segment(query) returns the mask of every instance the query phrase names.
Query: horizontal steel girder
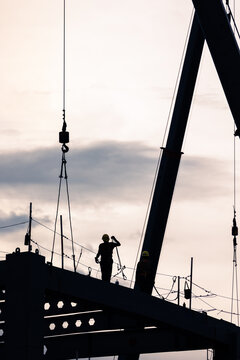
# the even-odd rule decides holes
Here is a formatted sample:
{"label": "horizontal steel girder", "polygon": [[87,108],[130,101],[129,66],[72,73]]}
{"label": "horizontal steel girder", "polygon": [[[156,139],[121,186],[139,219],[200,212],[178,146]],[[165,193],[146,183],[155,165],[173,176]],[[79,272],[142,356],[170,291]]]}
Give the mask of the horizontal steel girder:
{"label": "horizontal steel girder", "polygon": [[162,329],[152,329],[125,331],[91,333],[80,335],[75,335],[63,337],[58,337],[46,338],[44,342],[47,350],[45,358],[53,360],[56,359],[61,360],[65,359],[82,358],[106,356],[112,356],[118,354],[152,353],[157,352],[182,351],[189,350],[198,350],[210,348],[215,346],[215,343],[210,342],[206,339],[183,332],[175,332],[166,328]]}
{"label": "horizontal steel girder", "polygon": [[163,324],[179,330],[191,332],[192,334],[207,338],[211,341],[221,342],[226,345],[229,341],[229,333],[239,333],[239,328],[232,324],[222,320],[218,320],[208,316],[168,302],[131,289],[116,285],[107,283],[97,279],[53,267],[48,267],[47,272],[47,289],[55,292],[67,296],[71,299],[89,301],[90,304],[97,304],[97,306],[113,311],[120,311],[124,312],[126,316],[141,319],[157,326]]}

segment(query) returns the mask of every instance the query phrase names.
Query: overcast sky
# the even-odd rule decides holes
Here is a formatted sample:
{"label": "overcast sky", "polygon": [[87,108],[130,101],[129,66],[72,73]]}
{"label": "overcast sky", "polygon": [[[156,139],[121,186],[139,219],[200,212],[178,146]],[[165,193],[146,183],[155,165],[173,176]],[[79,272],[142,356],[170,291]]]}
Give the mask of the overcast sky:
{"label": "overcast sky", "polygon": [[[66,155],[74,237],[74,241],[90,250],[83,249],[78,271],[86,273],[89,265],[93,268],[92,275],[99,277],[99,270],[93,260],[103,233],[115,235],[122,244],[120,254],[128,279],[123,285],[130,286],[131,280],[161,147],[193,8],[191,0],[89,0],[85,1],[69,0],[66,4],[66,120],[70,134],[70,151]],[[62,125],[63,89],[62,34],[63,2],[42,0],[0,1],[0,44],[1,48],[0,67],[1,78],[0,97],[1,128],[0,227],[28,221],[29,202],[33,202],[33,226],[32,237],[41,253],[49,260],[50,252],[42,248],[52,249],[53,234],[49,229],[54,228],[61,159],[61,149],[57,138]],[[206,298],[193,298],[193,309],[210,311],[209,316],[230,320],[231,298],[233,252],[231,230],[233,214],[233,121],[208,50],[205,46],[185,140],[182,159],[158,269],[159,273],[171,276],[157,275],[156,284],[162,294],[172,286],[172,276],[189,276],[190,270],[190,258],[194,258],[194,282],[212,293],[228,297],[210,296]],[[27,225],[27,224],[1,230],[0,254],[14,251],[16,247],[27,250],[23,244]],[[65,235],[70,237],[64,180],[59,212],[63,215]],[[193,358],[191,354],[161,354],[156,358],[179,360]],[[239,178],[239,139],[236,144],[237,185]],[[206,351],[193,354],[196,360],[206,359]],[[71,257],[71,243],[66,241],[65,252]],[[207,295],[205,291],[195,287],[196,295]],[[75,250],[77,260],[82,247],[76,244]],[[237,199],[236,206],[238,220],[239,188],[236,188]],[[55,251],[59,252],[60,242],[57,236]],[[54,264],[59,266],[59,257],[55,255]],[[236,23],[240,9],[236,3]],[[71,262],[66,260],[66,267],[72,268]]]}

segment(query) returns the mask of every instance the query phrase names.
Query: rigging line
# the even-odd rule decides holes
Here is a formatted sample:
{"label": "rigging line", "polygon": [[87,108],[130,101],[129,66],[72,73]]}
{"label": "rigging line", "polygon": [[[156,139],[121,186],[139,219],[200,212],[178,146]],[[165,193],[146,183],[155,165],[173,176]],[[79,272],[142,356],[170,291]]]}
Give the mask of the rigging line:
{"label": "rigging line", "polygon": [[30,221],[24,221],[22,222],[21,222],[9,225],[4,226],[0,226],[0,229],[3,229],[16,226],[25,224],[29,222]]}
{"label": "rigging line", "polygon": [[[214,307],[205,301],[203,300],[201,296],[197,296],[197,295],[193,293],[194,297],[200,300],[210,307],[211,307],[211,310],[205,310],[208,311],[217,311],[222,312],[228,314],[230,314],[230,312],[225,310],[220,310]],[[36,241],[32,240],[34,244],[36,244],[38,247],[50,252],[50,250],[43,246],[38,244]],[[158,288],[154,286],[155,290],[157,289],[168,290],[169,293],[169,289],[162,288]],[[90,267],[89,266],[84,264],[80,262],[79,262],[82,266],[86,267]],[[64,254],[65,257],[71,260],[71,257],[67,256],[69,255]],[[175,293],[177,291],[172,291],[173,287],[173,285],[170,291],[171,293]],[[98,273],[98,269],[94,268],[91,269],[97,272],[95,273]],[[223,296],[214,294],[214,295],[225,298],[230,298]],[[57,252],[55,252],[56,255],[61,256],[61,254]],[[237,313],[232,313],[235,315],[240,315]],[[173,300],[168,300],[171,301],[175,301]],[[174,282],[173,280],[173,284],[174,286]]]}
{"label": "rigging line", "polygon": [[[206,289],[203,287],[193,282],[192,283],[192,284],[210,295],[207,296],[213,296],[222,298],[227,299],[231,299],[231,297],[218,294]],[[91,252],[91,253],[95,254],[95,251],[92,250],[86,247],[75,241],[74,240],[74,244],[82,248],[87,251]],[[54,230],[48,227],[44,224],[33,218],[32,219],[32,220],[43,227],[52,232],[54,232]],[[155,275],[169,277],[173,278],[175,276],[171,274],[160,273],[158,273]],[[133,270],[133,268],[131,267],[125,266],[125,269],[128,270]],[[182,276],[184,277],[179,277],[181,278],[189,281],[188,277]],[[63,235],[66,240],[71,241],[67,236]],[[55,234],[60,236],[60,233],[56,232],[57,233]],[[50,251],[49,249],[46,250]],[[237,300],[235,299],[234,299],[235,301]]]}
{"label": "rigging line", "polygon": [[[63,121],[65,125],[65,115],[66,109],[65,111],[66,95],[66,2],[67,1],[63,0]],[[67,196],[68,208],[68,212],[70,228],[72,245],[72,254],[73,262],[74,272],[76,272],[76,267],[74,250],[73,233],[72,222],[71,215],[70,200],[68,183],[67,176],[66,164],[65,155],[64,156],[64,168],[65,172],[66,188]]]}
{"label": "rigging line", "polygon": [[[206,302],[206,301],[201,298],[196,298],[198,299],[207,305],[212,309],[215,310],[219,310],[217,309],[210,304]],[[193,292],[192,294],[195,296],[195,295]]]}
{"label": "rigging line", "polygon": [[81,249],[78,259],[76,266],[76,271],[77,269],[77,268],[79,264],[82,254],[83,250],[82,252],[82,249]]}
{"label": "rigging line", "polygon": [[162,142],[161,151],[159,156],[156,170],[153,185],[151,191],[150,197],[144,221],[142,232],[139,244],[135,262],[132,275],[130,288],[132,286],[133,278],[136,267],[140,249],[143,239],[143,233],[145,229],[148,215],[150,207],[150,203],[152,198],[155,185],[161,157],[162,153],[162,149],[164,146],[166,136],[172,110],[176,94],[177,88],[179,82],[181,71],[183,65],[184,57],[186,51],[188,39],[189,38],[192,21],[193,21],[194,10],[193,8],[186,36],[184,46],[178,71],[177,78],[175,83],[174,90],[172,98],[168,115],[167,119],[167,123],[165,129]]}
{"label": "rigging line", "polygon": [[[37,246],[37,247],[42,249],[48,252],[50,252],[52,251],[47,248],[41,245],[37,242],[34,240],[31,241]],[[59,253],[55,251],[54,250],[54,254],[60,257],[61,256],[63,255]],[[65,257],[70,260],[72,260],[72,258],[66,254],[64,254],[64,258]],[[84,264],[79,261],[79,264],[83,266],[88,268],[89,266]],[[98,273],[99,271],[99,270],[95,268],[91,268]]]}
{"label": "rigging line", "polygon": [[65,0],[63,0],[63,120],[65,120],[65,101],[66,83],[66,46],[66,7]]}
{"label": "rigging line", "polygon": [[[95,254],[95,252],[74,241],[73,242],[74,244],[79,246],[81,249],[78,261],[76,267],[77,269],[78,263],[84,265],[80,262],[79,261],[82,255],[82,249],[84,249],[94,254]],[[34,221],[45,228],[52,232],[54,232],[54,230],[51,229],[45,225],[34,219],[31,219]],[[66,240],[71,241],[67,236],[63,235],[63,236]],[[61,234],[56,231],[55,232],[55,234],[61,236]],[[43,248],[49,252],[51,252],[52,251],[46,248],[42,247]],[[126,266],[122,266],[123,270],[128,268]],[[118,265],[118,263],[114,261],[113,263],[117,265]],[[129,268],[127,269],[133,270],[133,268]],[[170,277],[172,277],[172,275],[167,275]],[[54,254],[57,254],[55,251]],[[40,247],[42,246],[40,245],[39,245]],[[167,276],[166,274],[165,276]]]}
{"label": "rigging line", "polygon": [[[234,154],[234,209],[236,212],[236,136],[234,135],[234,150],[233,148]],[[233,8],[234,15],[233,19],[235,27],[234,28],[234,33],[236,28],[238,35],[239,35],[238,29],[237,29],[234,18],[235,18],[235,0],[234,1],[234,10]],[[236,130],[236,126],[235,122],[233,122],[234,124],[234,133],[235,135]],[[231,14],[231,10],[230,8],[230,12]]]}
{"label": "rigging line", "polygon": [[[192,284],[205,292],[210,296],[219,297],[225,299],[231,299],[233,298],[228,296],[217,294],[211,291],[206,289],[203,287],[199,285],[194,282],[192,282]],[[85,250],[95,254],[95,252],[84,246],[74,241],[74,244],[77,245]],[[55,231],[51,229],[37,220],[33,218],[32,219],[32,220],[49,230],[49,231],[53,232]],[[159,273],[156,274],[159,276],[164,276],[173,278],[174,276],[169,274]],[[125,266],[125,269],[132,270],[134,268]],[[186,276],[181,277],[181,278],[189,281],[189,280]],[[71,241],[68,237],[64,235],[64,238],[70,241]],[[81,265],[86,266],[88,265],[85,265],[80,262]],[[45,249],[50,252],[51,250],[44,248]],[[60,236],[60,235],[57,231],[56,234]],[[240,300],[234,299],[236,301],[240,301]],[[38,246],[42,247],[41,245]],[[168,289],[163,289],[166,290]]]}
{"label": "rigging line", "polygon": [[[206,289],[203,287],[199,285],[194,282],[192,282],[192,284],[202,290],[208,294],[210,294],[207,296],[212,296],[219,297],[225,299],[232,299],[231,297],[223,295],[217,294],[211,291]],[[74,244],[77,245],[85,250],[95,254],[95,251],[92,250],[86,247],[75,241],[74,240]],[[52,232],[54,232],[54,230],[48,227],[44,224],[33,218],[32,219],[32,220],[43,227]],[[161,273],[157,273],[158,276],[164,276],[173,278],[174,276],[170,274]],[[133,268],[131,267],[125,266],[125,269],[128,270],[133,270]],[[188,277],[183,276],[181,278],[186,280],[189,281]],[[67,236],[63,235],[66,240],[71,241]],[[56,232],[57,233],[55,234],[60,236],[60,233]],[[50,252],[51,250],[45,248],[46,250]],[[234,299],[235,301],[238,299]],[[27,220],[26,223],[28,222]]]}
{"label": "rigging line", "polygon": [[[219,296],[211,291],[207,290],[201,286],[193,282],[192,283],[193,285],[208,293],[209,294],[216,296]],[[185,279],[190,282],[190,281],[187,276]]]}
{"label": "rigging line", "polygon": [[180,62],[176,80],[172,97],[169,111],[168,113],[167,122],[164,133],[161,147],[164,147],[165,140],[170,119],[172,112],[174,101],[176,97],[177,87],[178,87],[181,71],[183,66],[184,58],[186,51],[187,46],[190,33],[191,27],[193,20],[194,10],[193,8],[191,15],[189,24],[183,50]]}
{"label": "rigging line", "polygon": [[119,252],[117,247],[116,246],[116,250],[118,261],[117,267],[118,271],[122,273],[122,276],[124,280],[127,280],[127,278],[125,274],[124,275],[125,266],[122,266],[120,257]]}
{"label": "rigging line", "polygon": [[162,150],[164,146],[166,136],[169,123],[172,112],[174,101],[174,100],[176,96],[177,87],[179,82],[181,71],[183,64],[185,52],[186,52],[187,44],[193,19],[194,10],[192,10],[192,12],[188,28],[184,46],[178,71],[177,78],[175,83],[174,90],[172,98],[168,115],[167,119],[167,123],[165,129],[162,142],[161,151],[159,155],[157,166],[154,179],[149,201],[144,222],[141,236],[139,244],[135,262],[131,280],[131,284],[130,287],[132,286],[133,278],[136,267],[140,249],[143,239],[143,233],[146,227],[147,217],[149,213],[150,205],[153,196],[153,192],[155,187],[157,176],[160,164],[160,160],[162,155]]}
{"label": "rigging line", "polygon": [[[72,242],[76,245],[77,245],[82,248],[94,254],[95,254],[95,251],[92,250],[86,247],[85,247],[79,243],[75,241]],[[50,228],[44,224],[33,218],[31,219],[36,222],[38,224],[52,232],[54,232],[54,230]],[[67,237],[68,236],[63,235],[63,236],[66,240],[70,241],[72,240]],[[61,236],[61,234],[59,232],[55,231],[56,234],[57,235]],[[167,275],[170,276],[172,275]]]}
{"label": "rigging line", "polygon": [[[234,272],[235,268],[235,259],[234,257],[233,260],[233,265],[232,280],[232,291],[231,306],[231,320],[230,320],[232,323],[233,311],[233,301],[234,293],[234,289],[235,271]],[[235,248],[234,250],[234,254],[233,256],[235,257]]]}
{"label": "rigging line", "polygon": [[[31,241],[34,243],[40,250],[40,248],[46,251],[50,252],[52,251],[47,248],[41,245],[37,242],[33,240]],[[64,253],[63,256],[70,260],[72,260],[72,259],[71,257]],[[59,253],[55,251],[54,250],[54,254],[60,257],[63,255]]]}
{"label": "rigging line", "polygon": [[59,209],[60,197],[61,191],[62,175],[63,163],[62,161],[61,168],[61,172],[59,178],[60,178],[59,185],[58,193],[57,204],[55,220],[54,225],[54,232],[52,248],[51,261],[51,265],[53,262],[53,257],[55,244],[56,236],[56,230],[58,215]]}
{"label": "rigging line", "polygon": [[164,300],[166,298],[162,297],[164,296],[160,294],[157,289],[155,285],[154,284],[154,288],[157,294],[160,298]]}
{"label": "rigging line", "polygon": [[233,26],[234,33],[235,35],[235,31],[236,31],[239,38],[240,38],[240,34],[236,23],[235,20],[235,3],[234,6],[234,14],[233,14],[229,5],[228,3],[227,6],[230,16],[233,21],[234,27]]}
{"label": "rigging line", "polygon": [[172,280],[173,281],[172,284],[171,288],[169,292],[165,298],[164,297],[165,301],[172,292],[173,290],[173,288],[174,287],[177,277],[173,277]]}
{"label": "rigging line", "polygon": [[237,258],[236,260],[236,289],[237,305],[237,315],[238,313],[237,318],[237,323],[239,327],[239,306],[238,291],[238,282],[237,267]]}
{"label": "rigging line", "polygon": [[[90,249],[75,241],[73,241],[74,245],[76,245],[87,251],[91,252],[91,253],[95,254],[96,252]],[[44,224],[37,220],[33,218],[32,219],[32,220],[43,227],[52,232],[54,232],[55,231]],[[162,276],[169,277],[174,278],[172,277],[176,276],[176,275],[161,273],[156,273],[157,276]],[[204,288],[194,283],[192,283],[196,286],[197,286],[207,292],[212,293],[212,292],[207,290]],[[126,270],[134,270],[134,268],[127,266],[124,265]],[[63,236],[66,240],[71,241],[66,235],[63,235]],[[182,276],[181,279],[185,279],[189,281],[185,276]],[[60,233],[56,231],[56,235],[62,236],[61,235]],[[220,295],[215,295],[218,296],[222,296]]]}
{"label": "rigging line", "polygon": [[[220,310],[214,307],[201,298],[198,298],[199,300],[203,302],[207,305],[213,310],[211,311],[219,311],[218,315],[220,313],[231,314],[231,312],[224,310]],[[234,315],[238,315],[240,314],[234,313],[232,314]],[[193,295],[195,295],[194,293]],[[209,311],[208,309],[207,311]]]}
{"label": "rigging line", "polygon": [[74,272],[76,272],[76,267],[75,258],[74,247],[73,236],[73,232],[71,216],[70,199],[69,194],[69,190],[67,176],[66,174],[66,187],[67,193],[68,209],[69,219],[71,235],[72,251],[72,256],[73,262]]}
{"label": "rigging line", "polygon": [[[231,309],[231,323],[232,321],[233,316],[234,296],[234,286],[236,290],[237,306],[237,313],[239,314],[238,292],[237,271],[237,256],[236,252],[237,248],[237,243],[236,236],[238,235],[238,231],[236,223],[236,136],[235,138],[236,126],[234,121],[233,124],[234,131],[233,148],[233,206],[234,214],[232,231],[233,239],[233,263],[232,284],[232,288]],[[231,9],[229,8],[229,4],[227,4],[229,11],[232,17]],[[237,321],[239,327],[239,316],[237,316]],[[234,15],[235,13],[235,2],[234,4]],[[234,32],[235,34],[235,29]]]}
{"label": "rigging line", "polygon": [[156,182],[158,172],[160,164],[160,160],[162,155],[163,150],[161,147],[156,168],[153,182],[149,199],[147,209],[145,216],[142,230],[137,252],[136,256],[133,270],[130,284],[130,288],[131,288],[133,280],[133,278],[137,264],[137,261],[139,256],[140,248],[142,244],[143,240],[143,235],[146,227],[147,219],[149,212],[151,204],[151,201],[153,197],[153,194]]}
{"label": "rigging line", "polygon": [[[214,293],[211,291],[207,290],[204,288],[200,286],[193,282],[192,283],[192,284],[206,292],[210,294],[210,296],[220,297],[221,298],[231,300],[232,298],[232,297],[221,295]],[[184,278],[188,281],[190,280],[188,278]],[[240,300],[234,299],[236,301],[240,301]]]}
{"label": "rigging line", "polygon": [[234,298],[233,300],[234,294],[234,285],[236,285],[236,293],[237,311],[237,322],[239,327],[239,306],[238,291],[238,287],[237,270],[237,259],[236,250],[236,246],[234,246],[233,264],[233,271],[232,286],[232,290],[231,307],[231,321],[232,323],[232,318],[234,313],[233,312],[233,308]]}

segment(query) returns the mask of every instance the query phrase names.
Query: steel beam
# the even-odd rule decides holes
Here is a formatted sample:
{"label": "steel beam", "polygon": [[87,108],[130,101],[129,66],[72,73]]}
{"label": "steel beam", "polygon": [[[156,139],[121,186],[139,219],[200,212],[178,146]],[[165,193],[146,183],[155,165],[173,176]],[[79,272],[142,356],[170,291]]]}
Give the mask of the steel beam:
{"label": "steel beam", "polygon": [[[61,316],[57,316],[45,317],[45,325],[44,336],[53,336],[66,334],[73,333],[92,332],[101,331],[107,331],[117,329],[117,330],[127,328],[136,328],[136,318],[130,315],[126,316],[124,312],[118,311],[108,311],[94,311],[82,313],[74,313],[66,314]],[[148,321],[143,319],[138,319],[138,323],[144,326],[150,326],[153,322]]]}
{"label": "steel beam", "polygon": [[86,312],[92,311],[101,310],[101,309],[98,305],[89,303],[89,301],[79,300],[77,302],[69,296],[67,297],[62,294],[55,294],[52,292],[48,292],[45,296],[44,316],[51,316],[62,315],[67,313]]}
{"label": "steel beam", "polygon": [[156,329],[147,329],[127,331],[105,332],[91,333],[79,335],[72,335],[65,337],[59,337],[45,338],[44,343],[47,349],[46,358],[52,360],[56,359],[61,360],[77,358],[85,358],[105,356],[113,356],[117,354],[135,354],[136,352],[147,353],[178,351],[195,350],[199,350],[214,347],[215,343],[210,341],[205,338],[201,338],[185,332],[176,332],[170,328]]}
{"label": "steel beam", "polygon": [[204,42],[202,31],[200,27],[197,15],[195,14],[192,25],[181,76],[178,89],[170,127],[166,147],[164,148],[159,168],[147,226],[142,251],[147,250],[150,254],[152,265],[153,284],[156,274],[160,255],[169,213],[176,180],[181,156],[181,151],[191,104],[197,76],[203,48]]}
{"label": "steel beam", "polygon": [[239,333],[239,328],[232,324],[222,320],[221,321],[203,314],[191,310],[148,295],[125,287],[119,286],[86,276],[69,271],[60,269],[55,267],[47,266],[47,278],[46,285],[47,289],[65,296],[75,300],[80,299],[86,300],[93,304],[106,308],[112,311],[120,311],[124,312],[126,316],[130,316],[136,319],[144,319],[150,322],[154,327],[162,324],[190,332],[194,334],[208,338],[221,343],[228,343],[228,339],[229,333]]}
{"label": "steel beam", "polygon": [[240,131],[240,103],[239,99],[240,87],[240,51],[227,15],[222,0],[192,0],[194,6],[197,13],[202,30],[207,43],[214,63],[232,114],[237,128]]}
{"label": "steel beam", "polygon": [[[103,356],[121,354],[130,354],[168,351],[178,351],[199,349],[213,347],[228,349],[230,345],[238,355],[238,341],[240,334],[239,328],[225,321],[221,321],[148,295],[120,286],[103,282],[99,280],[44,264],[44,258],[38,255],[30,253],[18,253],[7,256],[6,265],[6,298],[3,322],[5,318],[4,336],[0,340],[0,355],[5,359],[20,358],[24,360],[37,359],[42,359],[44,343],[48,349],[48,359],[67,359],[73,357],[74,350],[81,357],[86,357],[90,352],[94,356]],[[51,296],[68,301],[82,302],[90,307],[95,306],[103,311],[60,315],[44,317],[44,299],[45,293]],[[62,326],[64,330],[48,331],[51,322],[56,321],[57,326]],[[82,321],[83,327],[77,330],[78,326],[74,325],[78,320]],[[65,321],[69,324],[65,330],[63,325]],[[44,321],[47,327],[44,339]],[[88,323],[92,317],[93,323]],[[121,331],[122,326],[127,330]]]}

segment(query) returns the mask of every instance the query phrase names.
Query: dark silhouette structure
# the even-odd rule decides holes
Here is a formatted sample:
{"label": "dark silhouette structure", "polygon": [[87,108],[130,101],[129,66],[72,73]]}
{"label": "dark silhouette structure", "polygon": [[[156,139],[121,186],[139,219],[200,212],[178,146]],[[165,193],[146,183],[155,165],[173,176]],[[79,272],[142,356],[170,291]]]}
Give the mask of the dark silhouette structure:
{"label": "dark silhouette structure", "polygon": [[152,264],[149,252],[148,251],[144,251],[141,256],[140,260],[137,265],[136,271],[135,288],[136,289],[146,293],[151,293],[154,283],[153,284],[152,268]]}
{"label": "dark silhouette structure", "polygon": [[59,360],[106,356],[112,356],[118,354],[128,354],[129,358],[137,353],[165,352],[174,351],[197,350],[211,348],[216,349],[216,360],[238,360],[240,356],[240,331],[238,327],[225,321],[212,318],[208,316],[137,291],[52,266],[45,263],[45,258],[33,252],[17,252],[6,256],[6,261],[0,261],[0,285],[1,289],[0,316],[0,359],[42,360],[46,359]]}
{"label": "dark silhouette structure", "polygon": [[[145,293],[123,287],[65,270],[46,264],[43,256],[29,252],[21,254],[18,250],[13,254],[7,255],[6,261],[0,261],[0,285],[2,301],[0,303],[0,358],[10,360],[14,359],[29,360],[52,359],[67,359],[119,355],[119,359],[136,360],[140,353],[198,350],[211,348],[215,350],[215,360],[240,360],[240,328],[228,322],[212,318],[208,316],[154,297],[149,296],[151,288]],[[192,0],[196,10],[192,26],[167,142],[163,152],[158,174],[142,251],[150,251],[152,264],[152,287],[155,277],[182,152],[181,149],[205,39],[209,48],[237,128],[236,135],[240,134],[240,52],[230,24],[231,13],[227,13],[221,0]]]}
{"label": "dark silhouette structure", "polygon": [[103,243],[99,244],[98,252],[95,258],[96,263],[99,263],[99,256],[100,258],[100,264],[102,276],[102,280],[109,282],[110,282],[112,271],[113,259],[112,257],[114,248],[119,246],[121,245],[119,241],[113,236],[111,237],[112,241],[113,242],[109,242],[109,235],[105,233],[102,237]]}

